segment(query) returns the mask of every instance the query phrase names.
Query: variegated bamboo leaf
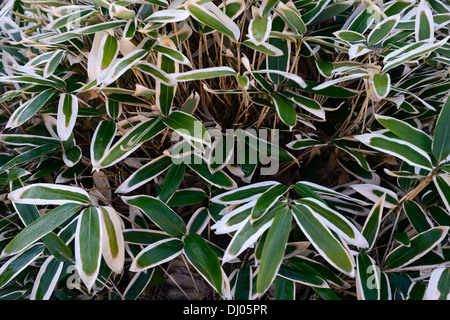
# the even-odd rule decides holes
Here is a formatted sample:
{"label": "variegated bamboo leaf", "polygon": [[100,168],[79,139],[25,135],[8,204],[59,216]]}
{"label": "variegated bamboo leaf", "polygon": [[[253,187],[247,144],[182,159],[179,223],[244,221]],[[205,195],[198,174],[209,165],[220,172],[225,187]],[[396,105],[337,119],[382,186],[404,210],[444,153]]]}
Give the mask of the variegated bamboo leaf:
{"label": "variegated bamboo leaf", "polygon": [[104,151],[111,143],[113,138],[111,125],[106,129],[106,122],[104,127],[97,129],[100,130],[108,130],[107,136],[105,140],[100,139],[96,139],[97,145],[91,146],[95,152],[98,145],[97,154],[102,156],[98,161],[95,160],[93,167],[94,171],[111,166],[122,160],[137,149],[146,141],[152,138],[165,129],[165,125],[162,123],[161,118],[154,118],[152,119],[148,119],[141,122],[136,126],[128,131],[113,145],[105,151]]}
{"label": "variegated bamboo leaf", "polygon": [[102,226],[102,217],[99,208],[94,207],[90,207],[82,211],[78,219],[77,227],[75,237],[75,260],[77,269],[80,276],[89,291],[91,290],[96,280],[99,273],[102,254],[103,231]]}
{"label": "variegated bamboo leaf", "polygon": [[82,188],[55,184],[41,183],[37,183],[20,188],[8,194],[8,198],[12,201],[16,203],[43,205],[62,205],[68,203],[70,203],[86,205],[90,203],[90,199],[88,193]]}
{"label": "variegated bamboo leaf", "polygon": [[432,168],[431,160],[428,154],[413,144],[409,142],[402,140],[388,137],[384,135],[377,133],[372,133],[355,136],[354,137],[366,145],[376,150],[392,155],[401,159],[413,166],[416,166],[428,170]]}
{"label": "variegated bamboo leaf", "polygon": [[348,249],[343,245],[341,241],[332,234],[330,230],[319,221],[313,214],[309,208],[299,204],[298,204],[291,207],[295,219],[298,225],[311,243],[325,260],[329,262],[334,267],[344,273],[352,277],[355,277],[355,262]]}
{"label": "variegated bamboo leaf", "polygon": [[152,180],[161,174],[165,171],[172,165],[172,161],[170,157],[163,155],[151,161],[147,164],[140,168],[135,172],[128,178],[116,189],[115,193],[126,193],[130,192]]}
{"label": "variegated bamboo leaf", "polygon": [[3,249],[2,256],[8,256],[20,252],[40,239],[61,225],[69,219],[82,208],[79,204],[67,203],[49,211],[48,213],[36,219],[25,228]]}
{"label": "variegated bamboo leaf", "polygon": [[101,218],[102,226],[103,241],[102,244],[102,254],[108,267],[116,274],[120,274],[123,270],[125,258],[124,239],[122,232],[123,223],[120,217],[112,207],[105,206],[100,208],[102,219]]}
{"label": "variegated bamboo leaf", "polygon": [[44,250],[45,246],[41,243],[36,243],[24,251],[16,255],[3,264],[0,270],[0,288],[2,288],[9,284],[17,276],[28,266],[39,257]]}
{"label": "variegated bamboo leaf", "polygon": [[425,294],[425,300],[449,300],[450,296],[449,290],[450,268],[439,268],[434,270],[431,274],[429,282]]}
{"label": "variegated bamboo leaf", "polygon": [[372,208],[367,217],[364,225],[362,229],[362,234],[367,241],[369,245],[367,249],[368,250],[372,249],[375,243],[380,227],[386,194],[383,194],[375,203]]}
{"label": "variegated bamboo leaf", "polygon": [[433,249],[448,234],[449,228],[447,227],[435,227],[419,234],[410,239],[410,244],[406,245],[402,244],[388,254],[385,261],[386,268],[393,269],[399,269],[408,265],[419,259]]}
{"label": "variegated bamboo leaf", "polygon": [[50,255],[45,261],[40,268],[30,296],[30,300],[49,300],[53,292],[59,278],[62,272],[63,267],[64,263],[59,261]]}
{"label": "variegated bamboo leaf", "polygon": [[58,107],[57,122],[57,130],[59,138],[63,141],[68,140],[74,128],[77,119],[78,113],[78,99],[75,95],[69,94],[61,94]]}
{"label": "variegated bamboo leaf", "polygon": [[240,37],[240,31],[238,27],[229,17],[213,4],[210,2],[201,5],[195,2],[189,0],[184,3],[184,6],[191,16],[200,22],[220,32],[229,37],[234,41],[238,41]]}
{"label": "variegated bamboo leaf", "polygon": [[168,206],[158,199],[149,196],[145,196],[135,196],[127,197],[123,196],[122,199],[123,201],[131,206],[134,206],[140,209],[144,213],[158,226],[163,230],[172,236],[180,238],[186,233],[186,226],[182,219],[171,209]]}
{"label": "variegated bamboo leaf", "polygon": [[183,247],[183,243],[181,240],[174,238],[170,238],[168,239],[160,240],[148,246],[137,255],[133,261],[129,271],[140,272],[152,268],[169,261],[175,258],[182,253]]}

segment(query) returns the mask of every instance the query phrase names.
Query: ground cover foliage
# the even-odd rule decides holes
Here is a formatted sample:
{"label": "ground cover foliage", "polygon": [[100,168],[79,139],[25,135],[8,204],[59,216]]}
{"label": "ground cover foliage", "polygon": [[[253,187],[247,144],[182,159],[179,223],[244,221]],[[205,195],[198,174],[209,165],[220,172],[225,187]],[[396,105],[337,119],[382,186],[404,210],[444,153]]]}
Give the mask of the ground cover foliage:
{"label": "ground cover foliage", "polygon": [[312,299],[413,300],[449,298],[450,157],[449,40],[450,5],[442,0],[361,1],[346,0],[256,1],[234,0],[3,0],[0,9],[0,260],[0,299],[93,299],[106,300],[163,299],[308,300]]}

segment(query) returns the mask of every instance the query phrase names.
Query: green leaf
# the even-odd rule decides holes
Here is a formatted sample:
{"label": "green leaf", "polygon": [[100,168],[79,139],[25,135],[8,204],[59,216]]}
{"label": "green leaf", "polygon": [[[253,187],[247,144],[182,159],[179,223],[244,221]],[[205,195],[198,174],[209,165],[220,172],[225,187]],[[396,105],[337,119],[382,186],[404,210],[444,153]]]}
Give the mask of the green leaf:
{"label": "green leaf", "polygon": [[390,91],[390,78],[389,74],[385,73],[387,74],[374,74],[372,80],[375,94],[379,99],[383,99],[386,98]]}
{"label": "green leaf", "polygon": [[115,63],[109,68],[109,70],[104,77],[103,81],[103,85],[106,86],[114,82],[119,78],[135,64],[139,62],[144,59],[144,57],[148,54],[148,50],[138,49],[113,62]]}
{"label": "green leaf", "polygon": [[412,225],[417,232],[421,233],[428,230],[433,227],[433,224],[428,217],[421,207],[415,202],[410,200],[408,200],[403,202],[403,209]]}
{"label": "green leaf", "polygon": [[275,56],[273,57],[282,56],[284,52],[280,50],[280,49],[273,45],[269,43],[257,43],[250,41],[252,40],[247,40],[242,42],[242,44],[250,48],[263,53],[269,56]]}
{"label": "green leaf", "polygon": [[170,127],[179,134],[185,138],[192,141],[207,144],[211,143],[211,139],[208,133],[200,121],[199,121],[194,117],[186,113],[179,111],[175,111],[163,120],[164,124]]}
{"label": "green leaf", "polygon": [[2,288],[8,284],[28,266],[39,257],[44,250],[45,246],[41,243],[36,243],[24,251],[16,255],[3,264],[0,270],[0,288]]}
{"label": "green leaf", "polygon": [[407,300],[424,300],[425,293],[427,289],[427,285],[423,282],[421,281],[417,281],[412,284],[408,290]]}
{"label": "green leaf", "polygon": [[106,98],[105,102],[108,115],[114,120],[118,118],[121,114],[122,109],[122,105],[120,102],[107,98]]}
{"label": "green leaf", "polygon": [[[109,167],[124,159],[125,158],[137,149],[145,142],[151,139],[167,127],[161,122],[162,118],[154,118],[152,119],[144,120],[124,134],[119,141],[118,141],[103,154],[102,158],[93,165],[93,169],[98,171],[99,169]],[[100,151],[105,145],[105,143],[98,143],[101,146]]]}
{"label": "green leaf", "polygon": [[439,162],[447,158],[450,153],[450,130],[447,122],[450,117],[450,96],[446,101],[439,115],[438,119],[436,123],[432,145],[432,151],[434,155]]}
{"label": "green leaf", "polygon": [[319,285],[316,281],[315,285],[309,284],[313,287],[318,287],[325,288],[329,287],[327,283],[332,284],[338,287],[343,288],[349,288],[350,285],[337,276],[336,276],[334,272],[324,265],[316,261],[300,255],[288,259],[289,264],[298,269],[302,270],[302,272],[311,273],[312,271],[316,278],[320,278]]}
{"label": "green leaf", "polygon": [[48,145],[44,145],[42,146],[33,148],[29,148],[5,163],[4,165],[0,167],[0,174],[1,174],[12,168],[17,165],[22,163],[29,162],[34,159],[43,157],[49,153],[55,150],[55,146]]}
{"label": "green leaf", "polygon": [[365,36],[357,32],[349,30],[341,30],[334,33],[335,36],[344,41],[351,42],[360,42],[365,41]]}
{"label": "green leaf", "polygon": [[[155,90],[156,98],[156,106],[158,107],[162,114],[166,116],[170,114],[172,109],[175,94],[177,90],[177,86],[173,83],[172,79],[169,74],[173,73],[177,73],[179,69],[178,63],[165,54],[159,51],[157,59],[157,67],[163,72],[149,72],[154,74],[158,78],[162,78],[164,81],[167,76],[169,83],[166,84],[167,81],[160,82],[157,78]],[[162,37],[159,43],[163,45],[164,47],[169,49],[176,50],[176,46],[173,41],[166,37]]]}
{"label": "green leaf", "polygon": [[223,296],[228,296],[229,285],[222,269],[218,258],[215,253],[202,237],[196,234],[189,234],[184,240],[185,245],[184,248],[184,253],[188,260],[209,284]]}
{"label": "green leaf", "polygon": [[433,18],[433,14],[430,7],[429,8],[428,2],[420,1],[419,6],[418,4],[415,20],[415,33],[416,41],[427,40],[434,40],[434,31],[435,27]]}
{"label": "green leaf", "polygon": [[116,189],[115,193],[128,193],[136,189],[152,180],[161,174],[169,168],[172,164],[172,159],[164,155],[151,161],[137,170],[129,177]]}
{"label": "green leaf", "polygon": [[226,250],[222,261],[225,263],[231,261],[250,246],[252,246],[257,240],[271,225],[273,221],[275,213],[279,211],[283,207],[285,207],[285,204],[281,202],[277,202],[269,211],[269,212],[260,219],[251,224],[250,219],[250,215],[242,223],[231,241],[228,246]]}
{"label": "green leaf", "polygon": [[332,86],[336,84],[350,80],[354,80],[355,79],[359,80],[362,79],[366,79],[368,78],[368,74],[360,72],[361,73],[356,73],[348,75],[342,77],[327,81],[317,86],[313,87],[313,90],[321,91],[322,90]]}
{"label": "green leaf", "polygon": [[392,155],[403,160],[409,164],[421,168],[428,170],[432,168],[431,160],[428,154],[411,143],[403,140],[388,137],[378,133],[371,133],[355,136],[356,139],[360,141],[366,145],[371,147],[376,150]]}
{"label": "green leaf", "polygon": [[321,106],[318,102],[312,99],[302,96],[290,91],[286,91],[282,92],[283,95],[290,99],[300,107],[305,110],[320,118],[325,120],[325,112]]}
{"label": "green leaf", "polygon": [[430,214],[432,217],[439,225],[444,226],[449,226],[450,228],[450,215],[447,211],[442,208],[438,207],[429,207],[428,209]]}
{"label": "green leaf", "polygon": [[316,23],[331,19],[339,15],[347,9],[352,5],[352,1],[338,1],[334,3],[330,3],[326,1],[319,1],[317,7],[317,11],[313,11],[314,13],[313,18],[305,19],[307,24],[312,23]]}
{"label": "green leaf", "polygon": [[185,163],[175,164],[174,162],[170,167],[167,173],[159,195],[159,199],[164,202],[167,202],[170,198],[178,189],[183,179],[186,167]]}
{"label": "green leaf", "polygon": [[448,211],[450,211],[450,175],[446,174],[441,174],[443,175],[434,175],[433,178],[434,183],[439,194],[444,204]]}
{"label": "green leaf", "polygon": [[119,20],[117,21],[112,21],[102,22],[97,24],[84,27],[79,29],[75,29],[73,33],[86,35],[95,33],[123,26],[128,22],[124,20]]}
{"label": "green leaf", "polygon": [[405,63],[409,61],[416,60],[426,55],[439,48],[448,42],[450,36],[435,43],[427,41],[422,41],[406,45],[398,49],[391,52],[385,56],[384,60],[385,64],[382,71],[386,72]]}
{"label": "green leaf", "polygon": [[432,272],[425,294],[425,300],[449,300],[450,296],[450,268],[437,268]]}
{"label": "green leaf", "polygon": [[75,145],[68,149],[64,149],[63,153],[63,157],[62,157],[64,162],[68,167],[72,167],[76,165],[80,160],[82,156],[82,152],[80,147]]}
{"label": "green leaf", "polygon": [[0,140],[3,144],[7,145],[28,146],[36,146],[36,147],[44,145],[49,145],[58,146],[62,143],[57,139],[44,136],[33,135],[21,134],[0,134]]}
{"label": "green leaf", "polygon": [[285,124],[291,128],[292,128],[296,125],[297,119],[296,120],[297,114],[295,108],[290,100],[280,95],[273,93],[269,93],[272,98],[274,102],[277,113],[280,118]]}
{"label": "green leaf", "polygon": [[102,70],[108,68],[115,59],[117,57],[119,49],[119,43],[117,39],[113,36],[109,35],[102,39],[102,42],[100,46],[100,54],[99,59],[101,62],[101,68]]}
{"label": "green leaf", "polygon": [[252,201],[236,208],[232,207],[231,206],[232,210],[226,213],[224,217],[220,219],[216,219],[218,222],[211,227],[215,232],[216,234],[220,234],[231,233],[235,231],[240,229],[245,223],[246,225],[251,214],[251,210],[254,205],[256,201]]}
{"label": "green leaf", "polygon": [[[157,52],[174,61],[174,62],[186,65],[191,65],[191,63],[188,58],[176,49],[172,48],[171,46],[167,46],[159,44],[154,46],[153,45],[152,49]],[[169,70],[165,70],[166,72]],[[171,44],[173,43],[172,41]]]}
{"label": "green leaf", "polygon": [[264,157],[269,157],[274,159],[278,159],[282,161],[293,162],[297,162],[297,159],[287,151],[280,147],[267,141],[267,139],[262,139],[257,136],[255,136],[252,132],[248,131],[241,130],[237,130],[235,133],[237,138],[241,141],[243,141],[252,149],[258,151],[259,154]]}
{"label": "green leaf", "polygon": [[270,209],[278,200],[278,199],[290,188],[282,184],[277,184],[272,186],[262,194],[258,198],[252,210],[251,217],[251,221],[255,221],[259,219],[270,210]]}
{"label": "green leaf", "polygon": [[98,125],[95,131],[91,141],[90,151],[91,157],[91,162],[93,166],[103,157],[105,153],[110,147],[116,134],[117,126],[115,122],[110,120],[102,120]]}
{"label": "green leaf", "polygon": [[187,165],[205,180],[210,183],[220,188],[227,189],[233,189],[237,186],[236,182],[223,171],[219,171],[211,173],[207,164],[204,159],[197,155],[193,155],[190,157],[190,161]]}
{"label": "green leaf", "polygon": [[234,292],[235,292],[234,297],[235,300],[250,300],[250,299],[252,292],[252,277],[251,268],[247,265],[245,265],[245,266],[238,270],[236,278]]}
{"label": "green leaf", "polygon": [[[368,203],[359,199],[357,199],[334,190],[315,183],[307,181],[300,181],[295,184],[296,188],[297,187],[305,186],[316,193],[334,197],[340,198],[354,202],[355,202],[362,205],[368,205]],[[305,196],[309,196],[311,195],[307,195]]]}
{"label": "green leaf", "polygon": [[384,19],[375,26],[375,27],[370,33],[367,38],[367,41],[370,47],[371,46],[378,44],[386,38],[394,29],[398,23],[400,18],[400,15],[395,15]]}
{"label": "green leaf", "polygon": [[186,100],[182,106],[180,110],[181,111],[192,115],[195,111],[199,103],[200,99],[200,97],[198,93],[196,92],[194,93],[192,93]]}
{"label": "green leaf", "polygon": [[320,276],[314,269],[307,265],[292,265],[282,264],[279,269],[278,274],[279,276],[297,283],[308,286],[315,287],[320,287],[327,288],[329,287],[327,283]]}
{"label": "green leaf", "polygon": [[[63,80],[53,77],[55,76],[50,76],[46,79],[36,76],[31,77],[29,76],[15,76],[11,77],[0,77],[0,82],[5,83],[22,83],[36,85],[40,85],[52,88],[59,89],[67,85]],[[28,116],[33,111],[41,108],[43,100],[44,96],[42,96],[32,104],[34,104],[33,108],[29,109],[29,103],[24,104],[23,107],[27,106],[27,110],[24,114]],[[20,114],[24,109],[25,108],[20,108]],[[53,90],[54,93],[57,93],[57,90]]]}
{"label": "green leaf", "polygon": [[88,194],[85,190],[78,187],[74,187],[56,184],[42,183],[37,183],[35,184],[29,185],[13,191],[7,196],[10,200],[16,203],[43,205],[61,205],[69,203],[81,204],[85,205],[90,203],[90,199]]}
{"label": "green leaf", "polygon": [[263,17],[267,16],[271,11],[277,4],[279,0],[262,0],[262,2],[259,9],[259,15]]}
{"label": "green leaf", "polygon": [[201,80],[220,77],[229,76],[234,76],[238,73],[229,67],[215,67],[211,68],[198,69],[181,73],[177,73],[170,75],[173,80],[180,82],[184,82],[197,80]]}
{"label": "green leaf", "polygon": [[326,146],[329,144],[319,139],[311,138],[306,138],[306,137],[299,140],[294,140],[287,144],[287,148],[294,150],[300,150],[311,147],[317,147]]}
{"label": "green leaf", "polygon": [[334,290],[330,288],[321,288],[313,287],[313,290],[319,294],[323,299],[328,300],[341,300]]}
{"label": "green leaf", "polygon": [[355,263],[348,249],[332,234],[330,230],[319,221],[313,214],[308,207],[298,204],[291,207],[295,219],[298,225],[311,243],[325,260],[329,262],[333,267],[350,276],[353,277],[355,273],[354,269]]}
{"label": "green leaf", "polygon": [[257,292],[262,295],[269,287],[275,279],[283,258],[292,223],[292,214],[288,207],[284,207],[277,211],[273,222],[269,230],[263,249],[261,259],[260,268],[257,277]]}
{"label": "green leaf", "polygon": [[419,259],[433,249],[437,245],[438,245],[447,234],[449,229],[448,227],[435,227],[419,234],[410,239],[410,243],[407,247],[406,245],[401,245],[388,254],[385,261],[385,267],[389,269],[399,269],[408,265]]}
{"label": "green leaf", "polygon": [[369,184],[359,184],[350,186],[358,192],[363,195],[368,199],[376,203],[385,193],[385,199],[384,206],[388,208],[393,208],[397,207],[398,203],[398,198],[397,194],[393,191],[389,189],[377,185]]}
{"label": "green leaf", "polygon": [[47,250],[52,254],[54,258],[62,262],[66,262],[73,258],[73,254],[71,250],[66,244],[63,239],[62,240],[59,236],[52,232],[50,232],[41,239],[43,240]]}
{"label": "green leaf", "polygon": [[382,213],[386,196],[384,193],[376,202],[371,209],[367,217],[364,225],[362,229],[362,234],[367,241],[369,245],[367,249],[368,250],[372,249],[376,241],[380,226],[382,217]]}
{"label": "green leaf", "polygon": [[47,61],[46,66],[45,64],[43,75],[45,79],[54,73],[56,69],[63,59],[65,55],[65,51],[63,50],[56,50],[53,54],[51,58]]}
{"label": "green leaf", "polygon": [[249,27],[248,27],[250,40],[255,43],[260,43],[265,42],[268,38],[271,30],[272,22],[272,18],[270,17],[256,17],[250,21]]}
{"label": "green leaf", "polygon": [[92,8],[80,8],[79,10],[69,11],[69,13],[65,14],[62,16],[53,21],[50,25],[53,29],[57,30],[75,23],[92,15],[95,14],[95,10]]}
{"label": "green leaf", "polygon": [[365,248],[368,247],[367,241],[354,225],[346,218],[338,212],[330,208],[326,204],[316,199],[307,197],[297,200],[296,202],[308,208],[317,220],[328,228],[334,231],[348,243],[356,246]]}
{"label": "green leaf", "polygon": [[338,86],[327,86],[327,88],[319,90],[314,89],[320,85],[320,82],[311,81],[309,80],[304,80],[307,86],[303,88],[293,81],[286,81],[285,86],[301,90],[306,92],[324,96],[328,97],[339,98],[345,98],[352,97],[357,95],[357,91],[350,89]]}
{"label": "green leaf", "polygon": [[198,21],[227,36],[234,41],[238,41],[240,37],[240,31],[237,25],[219,9],[215,5],[211,3],[207,3],[202,6],[194,2],[188,1],[184,5],[186,9],[190,12],[191,16]]}
{"label": "green leaf", "polygon": [[[187,225],[187,233],[190,234],[201,234],[203,231],[208,225],[211,220],[210,216],[207,209],[204,207],[200,207],[193,213]],[[207,198],[206,194],[204,198]]]}
{"label": "green leaf", "polygon": [[130,271],[135,272],[140,272],[148,269],[153,268],[159,265],[172,260],[176,257],[182,253],[183,247],[183,242],[178,239],[171,238],[167,239],[164,239],[149,245],[136,256],[132,263],[130,267]]}
{"label": "green leaf", "polygon": [[201,203],[205,201],[209,197],[202,189],[194,188],[188,188],[186,189],[178,189],[173,195],[167,203],[170,206],[189,206]]}
{"label": "green leaf", "polygon": [[15,128],[21,125],[28,120],[43,108],[47,106],[57,95],[58,91],[54,89],[47,89],[31,99],[28,100],[23,104],[18,107],[10,117],[8,123],[6,124],[6,128]]}
{"label": "green leaf", "polygon": [[304,35],[307,31],[305,23],[303,21],[299,12],[292,2],[287,2],[289,3],[285,4],[282,2],[278,2],[278,6],[277,6],[276,10],[281,16],[285,22],[289,25],[290,29],[300,34]]}
{"label": "green leaf", "polygon": [[155,269],[151,269],[149,270],[144,271],[140,272],[137,272],[129,283],[123,294],[125,300],[136,300],[142,292],[146,289],[152,278],[154,273]]}
{"label": "green leaf", "polygon": [[78,113],[78,98],[74,95],[63,93],[60,97],[58,108],[57,121],[57,130],[59,138],[63,141],[65,141],[69,139],[71,135],[77,119]]}
{"label": "green leaf", "polygon": [[75,236],[75,260],[77,269],[80,276],[89,291],[90,291],[94,284],[99,273],[101,260],[103,235],[101,221],[102,218],[98,208],[94,207],[90,207],[83,210],[79,216]]}
{"label": "green leaf", "polygon": [[153,13],[145,19],[145,22],[160,23],[170,23],[182,21],[188,18],[189,17],[189,13],[183,10],[165,9],[167,10],[163,10],[157,11]]}
{"label": "green leaf", "polygon": [[124,238],[122,232],[122,220],[115,210],[111,207],[104,206],[100,208],[102,219],[102,233],[103,235],[102,252],[105,262],[112,271],[117,274],[121,274],[123,269],[125,257]]}
{"label": "green leaf", "polygon": [[33,286],[30,297],[30,300],[49,300],[53,292],[59,278],[62,272],[63,267],[64,263],[59,261],[50,255],[44,262],[40,268]]}
{"label": "green leaf", "polygon": [[171,209],[165,204],[161,200],[154,198],[150,196],[140,195],[142,196],[135,196],[127,197],[123,196],[122,199],[127,204],[138,208],[144,213],[160,228],[166,232],[170,235],[174,237],[180,238],[185,235],[186,231],[186,226],[182,219]]}
{"label": "green leaf", "polygon": [[[267,69],[270,70],[282,72],[288,72],[290,63],[290,59],[291,51],[290,52],[291,45],[290,41],[285,40],[280,38],[273,37],[269,37],[268,44],[276,48],[283,53],[274,56],[270,55],[267,57],[266,64]],[[281,17],[274,17],[272,24],[272,30],[274,31],[283,32],[285,28],[285,23]],[[271,81],[277,85],[281,85],[281,83],[285,81],[285,77],[279,74],[270,74],[269,76]],[[305,86],[303,79],[300,83],[301,86]]]}
{"label": "green leaf", "polygon": [[386,128],[402,139],[411,143],[415,146],[419,148],[428,153],[431,153],[432,143],[432,139],[426,134],[422,131],[415,128],[406,122],[400,120],[395,118],[386,116],[376,115],[377,121]]}
{"label": "green leaf", "polygon": [[259,197],[270,188],[279,183],[275,181],[265,181],[251,184],[247,186],[241,187],[221,194],[211,199],[211,202],[222,204],[229,204],[227,205],[235,204],[239,204],[249,202]]}
{"label": "green leaf", "polygon": [[[141,63],[137,65],[133,68],[137,69],[142,72],[149,75],[158,81],[163,83],[164,85],[169,86],[174,86],[173,79],[172,80],[173,75],[169,75],[164,71],[156,66],[150,63]],[[169,62],[167,62],[167,66],[164,63],[164,67],[170,71],[174,70],[169,68]]]}
{"label": "green leaf", "polygon": [[127,229],[122,232],[123,233],[124,241],[131,244],[147,245],[152,244],[156,242],[161,240],[170,238],[170,236],[164,232],[159,230],[137,229]]}

